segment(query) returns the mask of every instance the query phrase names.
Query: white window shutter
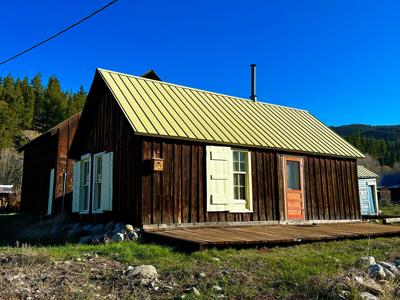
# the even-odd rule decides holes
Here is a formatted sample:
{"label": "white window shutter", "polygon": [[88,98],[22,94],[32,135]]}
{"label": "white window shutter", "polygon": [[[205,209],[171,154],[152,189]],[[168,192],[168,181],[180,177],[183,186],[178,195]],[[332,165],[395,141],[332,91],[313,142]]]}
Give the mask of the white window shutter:
{"label": "white window shutter", "polygon": [[232,152],[230,147],[212,146],[206,146],[206,153],[207,157],[206,161],[207,183],[207,211],[230,211],[233,207],[233,165]]}
{"label": "white window shutter", "polygon": [[102,173],[101,196],[101,209],[107,211],[113,210],[112,209],[112,198],[113,194],[112,190],[113,182],[113,154],[114,153],[110,152],[102,155]]}
{"label": "white window shutter", "polygon": [[76,161],[74,165],[73,182],[73,193],[72,208],[72,212],[79,212],[80,196],[80,184],[81,186],[80,177],[81,163],[80,161]]}
{"label": "white window shutter", "polygon": [[53,167],[50,172],[49,189],[48,200],[48,204],[47,215],[51,215],[52,213],[52,206],[54,191],[54,173],[55,169]]}

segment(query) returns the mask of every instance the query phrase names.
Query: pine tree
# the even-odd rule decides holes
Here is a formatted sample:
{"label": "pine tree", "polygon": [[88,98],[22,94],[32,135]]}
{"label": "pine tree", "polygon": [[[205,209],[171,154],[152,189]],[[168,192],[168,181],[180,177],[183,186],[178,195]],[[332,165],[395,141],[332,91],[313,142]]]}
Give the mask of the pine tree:
{"label": "pine tree", "polygon": [[41,74],[39,73],[35,75],[31,81],[31,85],[34,92],[35,98],[34,109],[34,113],[33,124],[32,128],[39,131],[42,131],[44,127],[44,91],[41,79]]}
{"label": "pine tree", "polygon": [[68,115],[71,116],[81,111],[82,110],[86,100],[87,96],[86,92],[84,90],[83,86],[80,86],[80,88],[78,92],[73,94],[69,101],[68,110]]}
{"label": "pine tree", "polygon": [[60,81],[54,76],[50,76],[46,89],[44,93],[44,128],[45,130],[49,129],[64,120],[67,116],[67,98],[66,94],[61,90]]}

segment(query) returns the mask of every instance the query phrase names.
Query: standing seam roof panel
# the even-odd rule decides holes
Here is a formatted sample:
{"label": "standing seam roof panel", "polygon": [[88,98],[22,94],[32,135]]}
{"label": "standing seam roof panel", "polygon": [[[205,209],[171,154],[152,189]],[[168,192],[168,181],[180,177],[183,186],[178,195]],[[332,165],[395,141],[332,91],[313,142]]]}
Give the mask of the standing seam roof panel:
{"label": "standing seam roof panel", "polygon": [[195,94],[191,91],[188,89],[184,89],[184,91],[192,100],[197,101],[198,104],[199,102],[199,105],[203,106],[205,110],[209,113],[216,122],[219,130],[221,131],[223,130],[227,139],[233,143],[240,143],[238,139],[231,133],[228,126],[220,121],[221,116],[215,115],[215,112],[211,109],[211,105],[208,100],[204,97],[205,98],[200,98]]}
{"label": "standing seam roof panel", "polygon": [[306,111],[270,104],[255,102],[230,96],[200,90],[105,70],[98,69],[99,73],[105,81],[126,116],[137,134],[165,137],[206,141],[212,143],[243,146],[250,146],[323,155],[345,157],[350,158],[363,157],[362,153],[319,121]]}
{"label": "standing seam roof panel", "polygon": [[[203,98],[216,112],[220,111],[219,117],[221,117],[225,123],[227,125],[223,126],[234,133],[240,144],[246,144],[246,142],[244,138],[243,139],[244,134],[242,130],[239,126],[234,126],[233,123],[237,123],[235,119],[228,116],[227,117],[227,112],[220,108],[218,101],[213,101],[213,99],[210,99],[208,94],[204,93]],[[191,92],[199,97],[200,97],[198,92],[193,90]]]}

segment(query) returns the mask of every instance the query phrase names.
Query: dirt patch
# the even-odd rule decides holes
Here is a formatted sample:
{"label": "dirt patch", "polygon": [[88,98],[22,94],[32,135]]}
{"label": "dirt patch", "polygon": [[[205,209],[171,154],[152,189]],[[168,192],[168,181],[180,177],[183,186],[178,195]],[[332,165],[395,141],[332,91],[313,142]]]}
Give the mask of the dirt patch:
{"label": "dirt patch", "polygon": [[0,254],[0,299],[90,299],[151,298],[159,298],[167,296],[162,281],[148,286],[142,286],[133,278],[126,274],[126,266],[116,261],[94,255],[89,254],[75,260],[56,261],[43,254],[31,253],[33,254]]}

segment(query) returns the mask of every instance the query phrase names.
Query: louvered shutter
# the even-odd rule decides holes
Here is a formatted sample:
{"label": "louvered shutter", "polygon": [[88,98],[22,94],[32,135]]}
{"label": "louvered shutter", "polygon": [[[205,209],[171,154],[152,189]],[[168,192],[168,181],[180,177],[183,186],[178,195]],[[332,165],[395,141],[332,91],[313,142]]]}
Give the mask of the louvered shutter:
{"label": "louvered shutter", "polygon": [[228,211],[232,209],[233,205],[233,171],[232,152],[230,147],[211,146],[207,146],[206,149],[207,160],[206,158],[207,180],[207,211]]}
{"label": "louvered shutter", "polygon": [[74,165],[73,182],[73,195],[72,208],[72,212],[79,212],[80,194],[80,184],[81,186],[80,179],[81,161],[76,161]]}
{"label": "louvered shutter", "polygon": [[101,196],[101,209],[107,211],[113,210],[112,209],[112,198],[113,194],[112,190],[113,182],[113,154],[111,151],[110,153],[106,153],[102,155],[102,173]]}

